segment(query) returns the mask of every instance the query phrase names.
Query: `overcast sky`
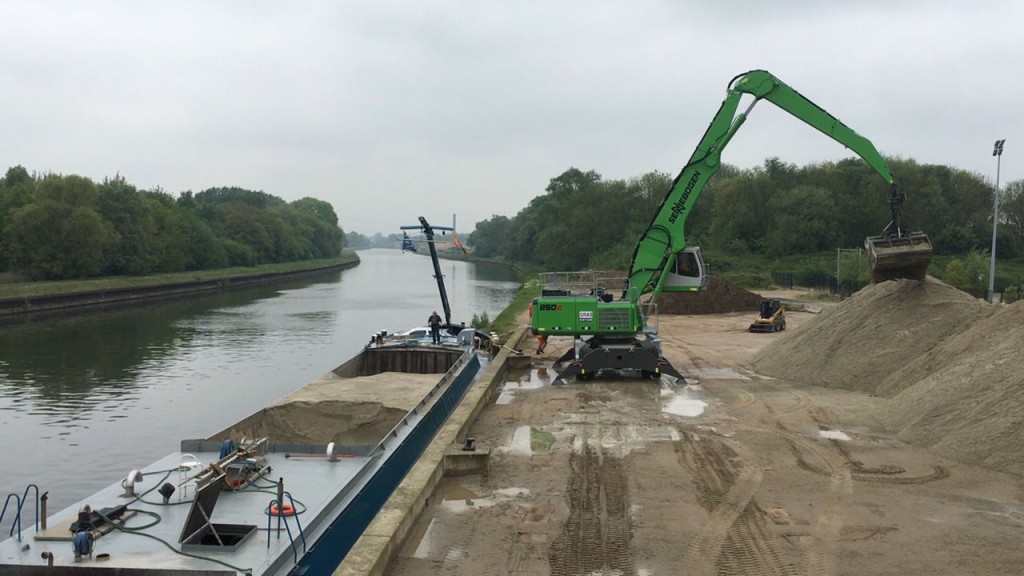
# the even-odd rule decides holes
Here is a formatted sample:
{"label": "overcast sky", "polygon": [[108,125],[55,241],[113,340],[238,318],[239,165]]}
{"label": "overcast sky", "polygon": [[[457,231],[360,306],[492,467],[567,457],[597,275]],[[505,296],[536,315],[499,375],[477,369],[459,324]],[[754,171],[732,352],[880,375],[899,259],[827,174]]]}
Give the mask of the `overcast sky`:
{"label": "overcast sky", "polygon": [[[141,189],[159,188],[174,194],[220,186],[239,186],[294,200],[308,195],[331,202],[345,231],[390,233],[424,215],[432,224],[448,224],[457,213],[459,230],[469,233],[476,222],[498,215],[513,216],[569,166],[599,172],[605,179],[628,179],[654,170],[677,174],[718,108],[730,78],[749,69],[765,68],[871,140],[883,154],[972,170],[995,182],[994,139],[1007,138],[1000,183],[1024,178],[1024,33],[1024,1],[936,1],[716,0],[648,2],[517,1],[304,1],[0,1],[0,171],[19,164],[36,173],[78,174],[98,181],[118,173]],[[722,156],[725,162],[749,169],[772,156],[799,165],[848,157],[846,149],[767,103],[761,103]]]}

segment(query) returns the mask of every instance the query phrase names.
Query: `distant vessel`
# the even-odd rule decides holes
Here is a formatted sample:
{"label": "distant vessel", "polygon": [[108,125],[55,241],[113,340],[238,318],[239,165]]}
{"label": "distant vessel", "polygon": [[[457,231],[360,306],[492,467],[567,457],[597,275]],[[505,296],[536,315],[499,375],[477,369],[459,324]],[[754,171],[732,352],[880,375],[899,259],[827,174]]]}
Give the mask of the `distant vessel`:
{"label": "distant vessel", "polygon": [[403,236],[401,248],[403,252],[407,251],[412,252],[418,252],[417,248],[406,232],[403,232]]}

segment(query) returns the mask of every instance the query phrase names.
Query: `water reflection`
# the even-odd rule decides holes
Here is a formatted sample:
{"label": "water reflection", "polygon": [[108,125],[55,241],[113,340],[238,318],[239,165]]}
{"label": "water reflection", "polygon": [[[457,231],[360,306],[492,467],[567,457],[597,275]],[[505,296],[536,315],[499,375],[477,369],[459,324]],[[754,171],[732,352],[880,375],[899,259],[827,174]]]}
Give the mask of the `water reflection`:
{"label": "water reflection", "polygon": [[[110,310],[6,326],[0,334],[0,396],[8,400],[9,405],[0,405],[0,410],[15,410],[30,406],[31,413],[43,415],[45,423],[65,423],[73,427],[93,410],[111,411],[107,404],[115,399],[126,409],[148,382],[139,376],[150,370],[158,370],[167,357],[197,345],[203,333],[215,325],[226,343],[242,346],[255,345],[257,339],[288,329],[279,325],[272,330],[253,319],[257,316],[246,310],[259,306],[262,300],[280,295],[283,290],[298,289],[316,282],[336,281],[341,277],[337,271],[313,279],[293,280],[276,287],[267,286],[144,307],[134,306],[125,310]],[[304,330],[309,330],[315,315],[301,322]]]}

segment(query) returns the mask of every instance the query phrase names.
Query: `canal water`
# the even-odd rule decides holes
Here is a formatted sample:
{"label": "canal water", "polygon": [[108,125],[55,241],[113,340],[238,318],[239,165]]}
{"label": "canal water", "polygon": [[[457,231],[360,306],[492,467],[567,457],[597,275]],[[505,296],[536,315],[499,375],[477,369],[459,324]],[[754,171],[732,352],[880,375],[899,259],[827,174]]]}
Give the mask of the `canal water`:
{"label": "canal water", "polygon": [[[0,496],[23,493],[30,483],[49,493],[49,510],[52,514],[177,449],[181,438],[205,438],[333,369],[360,351],[374,331],[397,331],[425,324],[433,309],[443,315],[430,257],[394,250],[361,250],[359,267],[305,279],[184,300],[7,325],[0,328]],[[520,283],[510,267],[441,260],[441,266],[452,309],[452,321],[470,324],[473,314],[485,313],[492,319],[510,303]],[[12,515],[10,509],[0,528],[8,532]]]}

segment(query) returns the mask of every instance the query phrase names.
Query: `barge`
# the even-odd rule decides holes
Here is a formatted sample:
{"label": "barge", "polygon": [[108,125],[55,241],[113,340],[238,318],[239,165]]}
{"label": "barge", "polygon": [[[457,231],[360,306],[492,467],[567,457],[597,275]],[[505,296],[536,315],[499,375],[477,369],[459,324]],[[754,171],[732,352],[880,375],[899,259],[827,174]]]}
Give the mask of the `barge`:
{"label": "barge", "polygon": [[225,576],[229,575],[296,576],[329,573],[338,565],[455,408],[490,358],[478,351],[478,333],[469,329],[451,345],[368,345],[360,354],[289,396],[205,439],[181,441],[180,450],[128,473],[121,480],[48,518],[45,487],[29,485],[24,492],[7,495],[0,517],[7,539],[0,543],[0,573],[14,575]]}

